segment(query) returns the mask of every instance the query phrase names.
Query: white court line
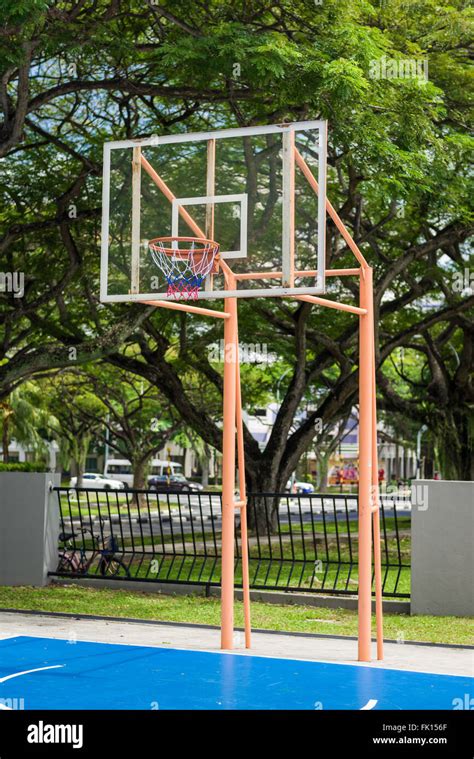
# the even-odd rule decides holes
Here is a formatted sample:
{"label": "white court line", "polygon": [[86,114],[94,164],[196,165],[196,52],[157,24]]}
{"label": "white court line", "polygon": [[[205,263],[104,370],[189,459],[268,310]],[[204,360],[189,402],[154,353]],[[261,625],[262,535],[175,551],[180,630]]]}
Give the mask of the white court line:
{"label": "white court line", "polygon": [[361,710],[371,710],[375,707],[378,702],[378,700],[374,699],[370,699],[365,706],[361,707],[360,711]]}
{"label": "white court line", "polygon": [[0,679],[0,683],[6,682],[8,680],[28,674],[35,672],[64,667],[66,665],[52,665],[49,666],[33,669],[12,674]]}
{"label": "white court line", "polygon": [[[6,682],[8,680],[28,674],[39,671],[47,670],[51,669],[64,667],[66,665],[53,665],[34,669],[12,674],[0,679],[0,683]],[[0,701],[0,710],[13,710],[12,707],[8,707]]]}
{"label": "white court line", "polygon": [[[473,677],[465,674],[438,673],[428,670],[409,670],[393,666],[385,667],[379,660],[374,659],[370,662],[364,662],[356,660],[334,661],[333,659],[315,658],[310,659],[296,656],[283,657],[277,654],[267,654],[263,652],[256,653],[253,649],[237,648],[228,650],[202,647],[203,648],[195,648],[171,645],[162,643],[157,644],[129,642],[129,643],[99,640],[92,638],[79,638],[77,642],[93,643],[106,646],[111,645],[123,647],[137,647],[191,653],[206,653],[217,655],[261,658],[266,659],[283,661],[306,662],[346,667],[370,668],[393,672],[438,675],[444,677]],[[67,640],[69,638],[45,636],[47,640]],[[20,633],[22,637],[37,639],[39,636]],[[258,631],[255,635],[265,635],[265,632]],[[60,668],[66,665],[53,665]],[[217,629],[209,632],[219,632]],[[1,640],[7,640],[10,638],[2,638]],[[374,646],[375,641],[371,641]]]}

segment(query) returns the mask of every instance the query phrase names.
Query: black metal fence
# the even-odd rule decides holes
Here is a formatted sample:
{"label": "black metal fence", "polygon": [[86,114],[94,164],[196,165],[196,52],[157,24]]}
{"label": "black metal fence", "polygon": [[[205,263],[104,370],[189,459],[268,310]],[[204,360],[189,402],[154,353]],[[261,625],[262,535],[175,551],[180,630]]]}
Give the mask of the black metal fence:
{"label": "black metal fence", "polygon": [[[221,531],[221,497],[219,493],[159,494],[150,490],[113,491],[109,490],[56,488],[60,506],[61,531],[57,571],[52,575],[75,577],[108,577],[119,581],[127,578],[143,582],[180,583],[210,587],[220,585]],[[249,497],[249,559],[251,588],[260,589],[353,595],[358,591],[358,548],[357,495],[319,494],[297,495],[260,493]],[[383,596],[405,598],[410,596],[410,545],[411,507],[408,497],[393,494],[382,497],[381,516]],[[241,584],[241,549],[238,525],[239,515],[236,509],[235,573],[237,585]]]}

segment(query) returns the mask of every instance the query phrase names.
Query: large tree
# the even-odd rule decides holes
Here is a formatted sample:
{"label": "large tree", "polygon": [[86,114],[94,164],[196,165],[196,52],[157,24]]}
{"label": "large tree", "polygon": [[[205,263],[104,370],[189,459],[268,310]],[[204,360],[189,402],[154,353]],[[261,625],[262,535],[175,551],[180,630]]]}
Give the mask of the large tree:
{"label": "large tree", "polygon": [[[175,435],[182,423],[172,407],[159,393],[154,386],[134,374],[118,370],[109,365],[98,364],[91,366],[85,366],[73,372],[64,370],[52,381],[70,412],[95,432],[95,437],[107,445],[118,457],[127,459],[131,462],[133,475],[133,488],[144,489],[147,483],[148,467],[151,461]],[[81,401],[85,394],[96,399],[95,405],[86,405]]]}
{"label": "large tree", "polygon": [[[107,139],[239,124],[269,123],[289,119],[327,117],[330,125],[328,194],[375,270],[378,379],[382,404],[428,424],[439,446],[453,460],[446,464],[448,476],[466,477],[472,441],[469,421],[472,417],[472,294],[453,285],[469,266],[466,242],[473,228],[469,210],[469,70],[470,10],[463,0],[442,7],[434,0],[401,1],[327,0],[321,5],[301,0],[195,3],[88,0],[49,4],[36,0],[3,3],[4,23],[0,31],[0,63],[2,71],[0,148],[5,170],[0,181],[3,270],[25,272],[24,297],[5,292],[1,300],[0,388],[4,394],[35,372],[109,355],[111,361],[154,382],[205,442],[220,448],[221,428],[188,388],[185,374],[191,367],[216,393],[221,391],[222,373],[206,359],[205,345],[221,336],[216,324],[204,328],[191,318],[176,319],[140,306],[99,306],[97,252],[100,199],[101,143]],[[316,433],[318,418],[326,425],[339,420],[357,401],[357,320],[347,315],[272,300],[241,304],[241,340],[267,342],[293,370],[266,450],[262,451],[247,431],[248,477],[252,489],[280,489]],[[402,346],[415,350],[425,363],[419,396],[407,404],[384,371],[391,354]],[[334,227],[328,224],[328,266],[352,265],[352,259]],[[416,62],[423,76],[392,76],[380,61]],[[338,292],[350,300],[356,296],[356,283],[345,279]],[[141,354],[132,358],[120,345],[138,346]],[[312,411],[299,423],[301,409],[310,403]],[[248,155],[249,173],[256,157]],[[168,348],[179,342],[180,354]]]}

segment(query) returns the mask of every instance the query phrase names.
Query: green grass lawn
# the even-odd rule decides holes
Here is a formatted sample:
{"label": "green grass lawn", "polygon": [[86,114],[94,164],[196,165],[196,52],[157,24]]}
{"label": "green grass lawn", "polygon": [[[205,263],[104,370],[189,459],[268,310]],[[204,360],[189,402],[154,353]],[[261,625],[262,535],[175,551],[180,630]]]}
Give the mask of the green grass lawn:
{"label": "green grass lawn", "polygon": [[[195,596],[172,596],[133,591],[83,588],[76,586],[62,586],[58,584],[43,588],[19,587],[0,587],[0,608],[6,608],[75,613],[177,622],[208,624],[218,626],[220,622],[220,603],[218,599]],[[357,636],[357,613],[352,610],[269,604],[262,602],[252,602],[252,623],[254,628],[295,632],[320,633],[353,636]],[[474,644],[474,620],[469,618],[418,616],[385,614],[385,638],[403,641],[419,641],[456,644]],[[236,602],[236,625],[243,626],[242,603]]]}
{"label": "green grass lawn", "polygon": [[[349,561],[349,552],[341,550],[339,554],[335,551],[329,551],[329,558],[321,557],[321,568],[315,572],[314,558],[309,558],[299,563],[283,563],[276,559],[250,559],[249,565],[251,584],[256,587],[306,589],[323,589],[328,593],[335,590],[357,591],[358,579],[357,552],[353,553],[351,563],[340,564],[339,561]],[[213,557],[175,556],[167,556],[160,553],[149,553],[144,560],[142,555],[129,563],[126,554],[118,554],[128,567],[131,577],[184,582],[220,582],[220,562]],[[402,594],[410,594],[410,567],[396,568],[383,566],[382,571],[387,592]],[[237,562],[235,570],[236,583],[240,583],[242,575],[241,563]],[[301,558],[301,550],[295,550],[296,556]],[[154,560],[158,570],[154,569]]]}

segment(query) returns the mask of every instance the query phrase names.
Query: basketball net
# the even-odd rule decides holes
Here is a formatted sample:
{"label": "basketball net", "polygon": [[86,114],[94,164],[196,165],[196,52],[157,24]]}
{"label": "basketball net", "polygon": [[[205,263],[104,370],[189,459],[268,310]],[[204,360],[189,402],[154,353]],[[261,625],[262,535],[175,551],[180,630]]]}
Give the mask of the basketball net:
{"label": "basketball net", "polygon": [[176,300],[197,300],[203,280],[211,271],[215,272],[217,263],[216,259],[219,249],[218,243],[202,238],[176,237],[164,237],[151,240],[148,244],[153,260],[163,273],[167,282],[167,296]]}

